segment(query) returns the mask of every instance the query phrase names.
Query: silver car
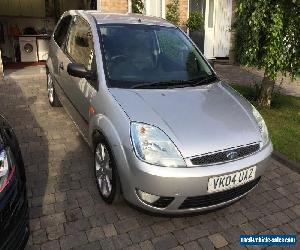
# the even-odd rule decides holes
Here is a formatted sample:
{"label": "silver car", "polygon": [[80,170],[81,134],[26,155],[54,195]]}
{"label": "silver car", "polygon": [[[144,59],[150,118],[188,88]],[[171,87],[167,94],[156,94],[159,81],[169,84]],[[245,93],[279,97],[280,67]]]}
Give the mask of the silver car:
{"label": "silver car", "polygon": [[177,27],[162,19],[134,14],[108,14],[92,11],[67,11],[59,20],[51,39],[47,64],[47,84],[49,101],[52,106],[64,106],[93,151],[95,179],[103,200],[108,203],[115,203],[122,195],[129,203],[150,211],[164,213],[182,213],[212,209],[232,203],[247,194],[257,185],[267,166],[273,149],[265,123],[258,111],[247,101],[229,86],[220,80],[210,65],[187,35]]}

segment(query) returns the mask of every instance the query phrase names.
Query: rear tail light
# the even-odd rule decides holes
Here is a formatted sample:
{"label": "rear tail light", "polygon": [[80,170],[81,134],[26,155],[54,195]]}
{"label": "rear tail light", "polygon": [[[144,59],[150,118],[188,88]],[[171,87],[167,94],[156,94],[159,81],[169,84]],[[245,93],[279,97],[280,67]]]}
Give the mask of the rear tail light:
{"label": "rear tail light", "polygon": [[15,164],[14,164],[11,152],[9,148],[5,149],[0,150],[0,193],[2,192],[11,180],[15,172]]}

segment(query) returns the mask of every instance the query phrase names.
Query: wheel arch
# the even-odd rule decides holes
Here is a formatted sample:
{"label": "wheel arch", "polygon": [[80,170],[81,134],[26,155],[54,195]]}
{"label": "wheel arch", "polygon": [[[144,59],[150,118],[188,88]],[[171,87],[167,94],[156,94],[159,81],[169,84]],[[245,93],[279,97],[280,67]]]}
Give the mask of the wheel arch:
{"label": "wheel arch", "polygon": [[95,144],[97,136],[102,136],[105,140],[110,148],[113,157],[119,173],[122,189],[123,190],[127,187],[126,183],[128,178],[129,168],[128,162],[123,144],[118,131],[108,117],[99,114],[94,116],[90,121],[89,130],[90,131],[89,138],[89,142],[92,149],[94,153]]}
{"label": "wheel arch", "polygon": [[46,61],[45,68],[46,66],[46,74],[51,73],[53,73],[53,65],[52,58],[49,56]]}

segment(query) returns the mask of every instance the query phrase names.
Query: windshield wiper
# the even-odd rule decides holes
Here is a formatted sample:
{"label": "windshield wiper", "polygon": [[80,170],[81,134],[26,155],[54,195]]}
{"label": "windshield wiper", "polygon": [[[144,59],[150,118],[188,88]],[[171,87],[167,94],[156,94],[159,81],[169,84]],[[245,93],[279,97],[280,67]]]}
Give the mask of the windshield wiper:
{"label": "windshield wiper", "polygon": [[164,81],[152,82],[148,82],[137,84],[132,86],[133,89],[139,89],[162,88],[178,88],[178,87],[182,88],[186,87],[202,85],[210,83],[216,80],[217,79],[216,75],[210,75],[210,76],[188,80],[176,80]]}
{"label": "windshield wiper", "polygon": [[185,87],[190,86],[190,84],[186,84],[190,81],[178,80],[172,80],[168,81],[164,81],[152,82],[148,82],[137,84],[132,86],[133,89],[144,88],[144,89],[151,88],[170,88],[181,87]]}
{"label": "windshield wiper", "polygon": [[208,84],[213,82],[219,79],[218,78],[216,75],[210,75],[202,78],[194,79],[193,78],[194,83],[191,85],[195,86]]}

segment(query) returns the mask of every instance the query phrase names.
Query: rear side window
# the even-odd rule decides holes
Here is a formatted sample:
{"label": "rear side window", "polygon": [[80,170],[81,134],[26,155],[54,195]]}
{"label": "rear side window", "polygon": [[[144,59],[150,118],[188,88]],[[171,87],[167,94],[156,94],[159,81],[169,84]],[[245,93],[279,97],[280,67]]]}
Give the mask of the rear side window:
{"label": "rear side window", "polygon": [[54,33],[54,39],[56,43],[57,43],[59,47],[61,47],[66,39],[68,31],[69,26],[72,19],[72,17],[71,16],[67,16],[62,19],[61,20],[58,25]]}

